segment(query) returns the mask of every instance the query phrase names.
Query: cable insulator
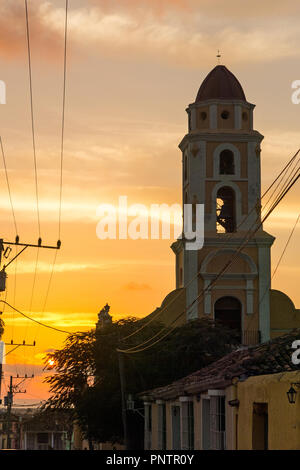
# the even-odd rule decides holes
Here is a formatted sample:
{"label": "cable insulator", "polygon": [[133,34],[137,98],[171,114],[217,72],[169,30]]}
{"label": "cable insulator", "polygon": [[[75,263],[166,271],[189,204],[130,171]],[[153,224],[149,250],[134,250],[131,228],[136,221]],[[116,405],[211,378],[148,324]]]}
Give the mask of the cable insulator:
{"label": "cable insulator", "polygon": [[42,243],[42,241],[41,236],[38,240],[38,246],[40,247]]}
{"label": "cable insulator", "polygon": [[15,240],[16,244],[20,243],[19,242],[19,237],[17,234]]}
{"label": "cable insulator", "polygon": [[57,243],[57,248],[60,249],[61,245],[61,240],[58,240]]}

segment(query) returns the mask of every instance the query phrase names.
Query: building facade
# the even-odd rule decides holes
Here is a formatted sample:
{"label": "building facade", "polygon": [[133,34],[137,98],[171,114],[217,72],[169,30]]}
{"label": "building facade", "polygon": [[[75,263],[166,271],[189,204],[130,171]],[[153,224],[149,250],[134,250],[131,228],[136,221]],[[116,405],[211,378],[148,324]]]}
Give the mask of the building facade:
{"label": "building facade", "polygon": [[[300,450],[300,369],[291,362],[293,340],[300,338],[300,330],[296,330],[293,334],[282,336],[262,345],[244,348],[233,352],[201,370],[169,385],[143,393],[145,412],[145,449],[164,450]],[[293,387],[295,402],[291,402],[287,394]]]}
{"label": "building facade", "polygon": [[[234,75],[224,65],[218,65],[207,76],[200,87],[195,102],[188,106],[188,132],[179,145],[182,153],[182,196],[183,204],[204,204],[204,246],[199,250],[186,249],[187,242],[184,238],[174,243],[172,248],[176,255],[176,288],[186,288],[186,320],[202,317],[214,318],[240,331],[242,344],[255,344],[270,339],[270,250],[274,238],[263,230],[261,223],[261,183],[260,158],[262,135],[253,126],[254,105],[247,101],[242,87]],[[219,279],[218,275],[225,265],[229,265]],[[238,251],[246,239],[246,247]],[[197,212],[193,211],[193,223]]]}

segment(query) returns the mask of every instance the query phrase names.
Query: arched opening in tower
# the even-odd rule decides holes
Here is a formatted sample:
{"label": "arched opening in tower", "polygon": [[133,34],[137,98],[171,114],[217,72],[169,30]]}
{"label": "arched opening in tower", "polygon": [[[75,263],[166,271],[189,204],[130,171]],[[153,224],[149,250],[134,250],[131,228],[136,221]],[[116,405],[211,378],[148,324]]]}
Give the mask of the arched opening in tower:
{"label": "arched opening in tower", "polygon": [[235,194],[234,190],[230,187],[225,186],[219,189],[217,193],[216,208],[216,225],[217,233],[228,233],[236,231],[235,203]]}
{"label": "arched opening in tower", "polygon": [[232,175],[235,173],[234,162],[234,155],[232,151],[227,149],[224,149],[220,154],[220,159],[219,164],[220,162],[219,169],[219,173],[225,175]]}
{"label": "arched opening in tower", "polygon": [[240,334],[242,330],[241,316],[242,310],[240,301],[234,297],[226,296],[217,300],[215,304],[214,313],[215,320],[232,329],[238,331]]}

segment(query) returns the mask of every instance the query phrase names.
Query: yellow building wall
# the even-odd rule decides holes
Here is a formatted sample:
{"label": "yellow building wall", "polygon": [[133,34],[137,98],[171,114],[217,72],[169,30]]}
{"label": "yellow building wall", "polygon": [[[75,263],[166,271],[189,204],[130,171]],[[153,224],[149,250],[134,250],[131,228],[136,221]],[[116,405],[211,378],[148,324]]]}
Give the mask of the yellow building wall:
{"label": "yellow building wall", "polygon": [[268,450],[300,450],[300,390],[298,390],[296,404],[290,404],[286,394],[289,389],[292,382],[300,382],[300,371],[252,377],[243,382],[237,383],[237,395],[240,403],[238,410],[238,431],[237,448],[240,450],[252,450],[253,403],[268,403]]}
{"label": "yellow building wall", "polygon": [[283,335],[295,328],[300,328],[300,310],[296,308],[294,304],[290,298],[284,293],[280,291],[276,290],[270,290],[270,315],[271,337],[272,339],[279,336]]}

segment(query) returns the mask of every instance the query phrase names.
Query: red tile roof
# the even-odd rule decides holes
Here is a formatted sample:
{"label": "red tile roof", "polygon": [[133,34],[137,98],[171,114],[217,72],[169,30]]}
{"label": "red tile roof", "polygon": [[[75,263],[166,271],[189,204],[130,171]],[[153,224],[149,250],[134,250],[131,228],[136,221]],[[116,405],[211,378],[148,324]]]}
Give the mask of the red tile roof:
{"label": "red tile roof", "polygon": [[150,399],[172,399],[180,396],[205,392],[209,389],[223,389],[232,383],[232,379],[236,377],[244,380],[250,376],[262,375],[299,370],[299,366],[292,363],[291,357],[293,352],[292,345],[293,341],[300,338],[300,328],[286,335],[277,338],[257,346],[246,347],[236,350],[204,368],[196,372],[166,386],[154,389],[140,394],[142,396],[146,396]]}

